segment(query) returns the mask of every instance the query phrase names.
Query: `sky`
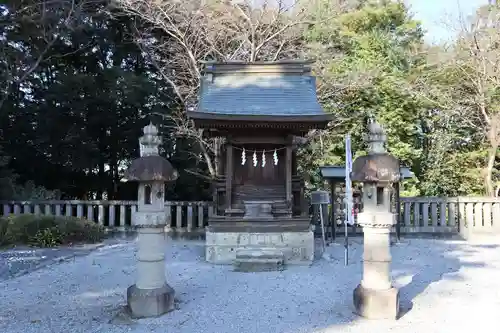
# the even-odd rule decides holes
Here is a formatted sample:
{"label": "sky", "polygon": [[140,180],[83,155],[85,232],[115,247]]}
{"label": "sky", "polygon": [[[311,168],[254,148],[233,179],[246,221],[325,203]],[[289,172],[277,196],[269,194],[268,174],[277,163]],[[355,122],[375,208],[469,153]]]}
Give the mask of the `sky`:
{"label": "sky", "polygon": [[456,35],[460,20],[460,14],[465,18],[474,14],[477,8],[483,5],[488,4],[488,0],[404,0],[410,7],[416,19],[420,20],[424,29],[427,30],[426,39],[429,43],[439,43],[453,40]]}

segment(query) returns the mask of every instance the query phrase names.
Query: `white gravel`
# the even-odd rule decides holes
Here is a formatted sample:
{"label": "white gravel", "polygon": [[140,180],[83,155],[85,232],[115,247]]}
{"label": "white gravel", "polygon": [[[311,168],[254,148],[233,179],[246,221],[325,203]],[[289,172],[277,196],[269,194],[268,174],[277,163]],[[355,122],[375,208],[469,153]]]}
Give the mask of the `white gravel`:
{"label": "white gravel", "polygon": [[478,331],[482,333],[497,332],[500,325],[500,242],[478,242],[471,244],[455,241],[412,239],[393,247],[393,273],[395,285],[401,288],[401,300],[404,309],[412,308],[397,321],[371,321],[358,318],[352,312],[352,291],[361,279],[361,247],[358,240],[353,240],[350,253],[351,261],[348,267],[343,266],[343,247],[336,244],[328,248],[333,261],[319,260],[310,267],[289,267],[285,272],[253,273],[236,273],[228,266],[214,266],[203,262],[203,243],[171,241],[167,249],[167,279],[176,290],[179,309],[160,318],[131,321],[118,316],[125,302],[125,289],[134,282],[135,266],[135,244],[131,242],[101,248],[88,256],[45,268],[26,275],[0,283],[0,333],[54,332],[59,333],[86,332],[117,333],[121,332],[204,333],[268,333],[331,332],[377,333],[396,332],[413,333],[417,332],[434,333]]}

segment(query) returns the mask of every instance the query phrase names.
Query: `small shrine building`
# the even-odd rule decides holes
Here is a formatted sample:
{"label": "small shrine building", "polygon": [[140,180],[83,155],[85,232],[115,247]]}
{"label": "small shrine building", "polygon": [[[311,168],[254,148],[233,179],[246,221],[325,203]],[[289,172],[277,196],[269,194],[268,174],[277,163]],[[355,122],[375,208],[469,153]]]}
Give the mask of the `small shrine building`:
{"label": "small shrine building", "polygon": [[325,129],[332,116],[324,112],[317,100],[315,77],[311,75],[311,62],[295,61],[274,62],[213,62],[204,64],[198,108],[188,112],[196,127],[203,130],[205,136],[222,138],[223,143],[217,156],[222,167],[214,183],[215,193],[216,214],[210,217],[206,233],[206,260],[215,263],[233,263],[239,258],[280,258],[287,264],[312,262],[314,254],[314,238],[307,204],[304,198],[304,180],[297,170],[297,158],[296,149],[310,129]]}

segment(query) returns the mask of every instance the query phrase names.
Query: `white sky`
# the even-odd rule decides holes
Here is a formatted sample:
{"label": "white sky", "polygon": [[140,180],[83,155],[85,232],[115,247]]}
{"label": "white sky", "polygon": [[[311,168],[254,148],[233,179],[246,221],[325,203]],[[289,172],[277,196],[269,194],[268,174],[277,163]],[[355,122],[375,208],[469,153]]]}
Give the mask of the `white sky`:
{"label": "white sky", "polygon": [[[424,28],[427,32],[426,36],[426,41],[432,43],[436,43],[448,41],[454,39],[460,26],[460,15],[465,20],[476,12],[477,8],[483,5],[488,4],[488,0],[403,0],[406,4],[410,6],[411,10],[414,14],[415,18],[421,21]],[[273,2],[273,0],[249,0],[256,4]],[[283,1],[293,3],[297,0],[274,0],[276,1]]]}
{"label": "white sky", "polygon": [[488,4],[488,0],[404,0],[410,7],[416,18],[422,22],[423,28],[427,31],[426,40],[432,43],[448,41],[456,36],[460,21],[459,19],[461,14],[464,19],[474,14],[477,8],[483,5]]}

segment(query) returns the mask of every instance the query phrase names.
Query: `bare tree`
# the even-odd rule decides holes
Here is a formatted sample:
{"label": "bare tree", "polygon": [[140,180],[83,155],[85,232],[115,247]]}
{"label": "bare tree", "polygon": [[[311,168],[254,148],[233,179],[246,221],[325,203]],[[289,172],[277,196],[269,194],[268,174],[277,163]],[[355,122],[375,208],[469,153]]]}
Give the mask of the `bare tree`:
{"label": "bare tree", "polygon": [[199,143],[202,157],[207,164],[211,178],[217,174],[217,166],[212,158],[215,146],[213,141],[204,139],[201,132],[193,128],[192,124],[185,116],[185,109],[196,106],[201,74],[199,62],[212,60],[223,61],[237,60],[244,61],[271,61],[301,56],[301,49],[303,26],[312,22],[307,20],[301,6],[294,1],[274,0],[261,0],[258,6],[253,6],[253,1],[197,0],[115,0],[116,5],[126,13],[134,15],[144,22],[148,28],[137,29],[137,42],[148,55],[165,81],[170,84],[179,102],[179,111],[170,116],[167,122],[173,125],[178,136],[190,137]]}
{"label": "bare tree", "polygon": [[[494,195],[495,187],[493,176],[497,153],[500,143],[500,56],[500,13],[498,5],[487,5],[480,8],[472,18],[468,19],[460,17],[459,21],[460,30],[456,41],[453,46],[444,50],[439,48],[433,52],[429,52],[429,61],[432,65],[427,68],[427,75],[422,82],[423,96],[429,96],[429,100],[435,104],[440,111],[439,115],[447,127],[467,133],[467,137],[460,138],[462,142],[471,142],[483,144],[488,148],[487,159],[484,166],[484,186],[488,195]],[[439,140],[457,141],[452,132],[446,134],[447,138],[441,136]],[[453,143],[448,142],[448,146]]]}
{"label": "bare tree", "polygon": [[454,109],[467,112],[460,114],[470,126],[474,126],[483,133],[485,142],[489,145],[487,163],[484,171],[485,187],[488,195],[494,195],[495,187],[493,180],[493,174],[496,158],[500,144],[500,11],[497,5],[490,5],[480,8],[470,25],[462,24],[464,28],[458,39],[451,65],[456,67],[466,80],[462,82],[464,95],[457,101],[461,106]]}

